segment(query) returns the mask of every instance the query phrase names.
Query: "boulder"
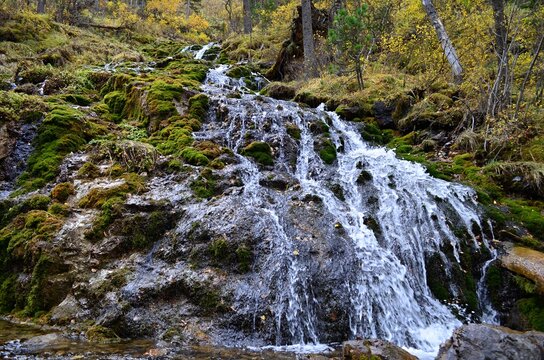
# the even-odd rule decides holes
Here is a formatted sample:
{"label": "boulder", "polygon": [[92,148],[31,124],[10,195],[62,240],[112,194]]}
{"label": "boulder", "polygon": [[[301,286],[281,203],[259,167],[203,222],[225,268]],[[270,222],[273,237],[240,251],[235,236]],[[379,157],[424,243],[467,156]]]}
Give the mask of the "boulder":
{"label": "boulder", "polygon": [[483,360],[487,359],[502,360],[518,359],[533,360],[544,359],[544,333],[532,331],[528,332],[520,332],[504,327],[485,324],[469,324],[461,327],[454,332],[451,338],[442,345],[436,360]]}
{"label": "boulder", "polygon": [[506,254],[501,259],[502,266],[511,271],[535,282],[536,286],[536,290],[543,294],[544,294],[544,253],[528,248],[515,246],[517,247],[512,247],[506,250]]}
{"label": "boulder", "polygon": [[295,97],[296,93],[295,89],[289,86],[279,83],[271,83],[263,90],[263,94],[276,99],[283,100],[289,100]]}
{"label": "boulder", "polygon": [[374,360],[417,360],[417,358],[401,348],[388,341],[376,339],[371,339],[369,340],[360,340],[348,341],[343,343],[343,359],[348,360],[370,359]]}

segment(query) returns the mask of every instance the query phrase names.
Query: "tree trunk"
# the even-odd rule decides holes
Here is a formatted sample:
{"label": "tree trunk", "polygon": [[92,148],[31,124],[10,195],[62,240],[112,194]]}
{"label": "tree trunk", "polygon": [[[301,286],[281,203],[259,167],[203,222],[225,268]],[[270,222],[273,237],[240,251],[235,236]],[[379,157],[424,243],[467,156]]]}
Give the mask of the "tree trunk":
{"label": "tree trunk", "polygon": [[42,14],[46,13],[45,12],[46,0],[38,0],[37,9],[37,13]]}
{"label": "tree trunk", "polygon": [[244,33],[249,35],[252,31],[251,7],[251,3],[250,0],[243,0],[243,13]]}
{"label": "tree trunk", "polygon": [[186,0],[186,7],[185,16],[187,20],[190,17],[191,13],[191,0]]}
{"label": "tree trunk", "polygon": [[510,98],[510,87],[508,79],[509,75],[510,60],[509,59],[509,47],[507,42],[508,34],[506,25],[506,21],[504,13],[505,1],[503,0],[490,0],[493,9],[495,40],[495,51],[497,58],[497,76],[490,93],[487,112],[493,116],[505,107]]}
{"label": "tree trunk", "polygon": [[315,51],[313,32],[312,25],[312,7],[311,0],[302,0],[301,4],[302,22],[303,41],[304,55],[304,71],[306,77],[313,77],[317,76],[317,63]]}
{"label": "tree trunk", "polygon": [[422,0],[423,5],[428,16],[437,34],[439,40],[443,49],[445,55],[451,67],[453,76],[456,82],[461,82],[462,80],[463,70],[455,49],[437,12],[431,0]]}

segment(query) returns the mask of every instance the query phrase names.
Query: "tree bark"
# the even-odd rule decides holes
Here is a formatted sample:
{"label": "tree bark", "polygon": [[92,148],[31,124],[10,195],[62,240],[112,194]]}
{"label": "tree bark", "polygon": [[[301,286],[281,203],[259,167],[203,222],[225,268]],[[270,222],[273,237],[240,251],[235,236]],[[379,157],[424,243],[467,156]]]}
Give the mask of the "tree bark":
{"label": "tree bark", "polygon": [[45,12],[46,0],[38,0],[37,9],[37,13],[42,14],[46,13]]}
{"label": "tree bark", "polygon": [[251,3],[250,0],[243,0],[243,13],[244,33],[249,35],[252,31],[251,7]]}
{"label": "tree bark", "polygon": [[314,39],[312,25],[312,7],[311,0],[301,0],[302,26],[303,37],[304,59],[304,71],[306,77],[313,77],[317,76],[317,63],[315,51]]}
{"label": "tree bark", "polygon": [[504,12],[505,2],[504,0],[490,0],[493,11],[495,39],[495,51],[497,59],[497,76],[491,91],[489,99],[487,112],[492,115],[495,116],[497,112],[503,109],[510,99],[510,85],[508,80],[510,69],[509,70],[510,65],[508,39],[508,34]]}
{"label": "tree bark", "polygon": [[455,49],[437,12],[431,0],[422,0],[423,5],[428,16],[437,34],[439,40],[443,49],[445,55],[451,67],[454,81],[458,82],[462,82],[463,70]]}

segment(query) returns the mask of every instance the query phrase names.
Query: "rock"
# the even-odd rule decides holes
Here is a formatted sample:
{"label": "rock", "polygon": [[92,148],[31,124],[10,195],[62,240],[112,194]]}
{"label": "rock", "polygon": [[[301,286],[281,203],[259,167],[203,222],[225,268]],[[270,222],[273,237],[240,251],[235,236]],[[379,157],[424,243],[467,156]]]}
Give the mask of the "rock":
{"label": "rock", "polygon": [[57,306],[52,310],[51,315],[50,322],[54,324],[64,325],[70,323],[70,321],[77,318],[81,314],[83,310],[78,302],[73,295],[70,294]]}
{"label": "rock", "polygon": [[33,337],[22,343],[21,346],[24,353],[37,353],[47,349],[50,350],[59,347],[65,346],[70,344],[70,340],[58,333],[49,333],[51,334],[42,335]]}
{"label": "rock", "polygon": [[276,99],[283,100],[289,100],[295,97],[296,91],[295,89],[286,85],[279,83],[271,83],[263,90],[263,94]]}
{"label": "rock", "polygon": [[463,326],[455,331],[450,339],[441,346],[437,360],[483,360],[487,359],[502,360],[517,359],[536,360],[544,358],[544,333],[532,331],[530,332],[519,332],[505,327],[483,324],[469,324]]}
{"label": "rock", "polygon": [[345,105],[341,105],[336,108],[335,112],[340,116],[345,119],[351,121],[357,118],[362,118],[374,115],[372,109],[366,109],[363,107],[357,105],[349,106]]}
{"label": "rock", "polygon": [[382,101],[379,101],[373,104],[373,110],[377,124],[382,129],[395,129],[395,123],[392,115],[395,110],[395,104],[390,103],[386,103]]}
{"label": "rock", "polygon": [[360,340],[348,341],[343,343],[343,359],[348,360],[370,359],[383,360],[417,360],[417,358],[409,353],[405,350],[385,340],[373,339],[368,340]]}
{"label": "rock", "polygon": [[502,266],[513,272],[531,280],[535,282],[537,286],[537,291],[544,295],[544,253],[524,247],[514,247],[507,249],[506,255],[501,258]]}

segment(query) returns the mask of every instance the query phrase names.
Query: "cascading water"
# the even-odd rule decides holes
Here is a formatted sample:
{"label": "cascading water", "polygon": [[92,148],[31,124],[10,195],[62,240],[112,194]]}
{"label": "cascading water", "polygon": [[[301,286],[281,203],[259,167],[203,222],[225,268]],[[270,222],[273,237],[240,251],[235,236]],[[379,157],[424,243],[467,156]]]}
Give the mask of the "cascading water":
{"label": "cascading water", "polygon": [[[482,227],[474,192],[463,186],[433,178],[420,165],[397,159],[393,151],[373,146],[363,141],[357,128],[322,108],[312,110],[300,108],[297,104],[249,94],[236,98],[228,95],[243,88],[241,82],[224,75],[228,67],[224,65],[210,71],[203,91],[210,96],[215,109],[210,120],[195,137],[200,140],[212,139],[221,142],[235,153],[238,160],[236,171],[240,172],[243,184],[242,201],[248,212],[257,212],[262,220],[261,229],[269,241],[266,254],[258,260],[258,271],[243,285],[237,286],[236,307],[240,314],[252,314],[255,329],[256,318],[266,319],[265,311],[274,318],[274,326],[267,329],[276,345],[319,343],[327,340],[326,330],[331,326],[322,319],[326,311],[347,305],[348,336],[387,339],[402,346],[433,352],[460,322],[447,306],[435,299],[427,283],[426,257],[436,253],[446,266],[452,257],[458,262],[462,253],[461,243],[451,226],[466,228],[475,248],[489,246],[484,234],[473,232]],[[303,226],[306,219],[293,219],[293,204],[305,196],[323,204],[323,219],[332,219],[337,236],[329,241],[330,258],[316,260],[314,254],[321,250],[312,248],[314,243],[297,235],[296,226]],[[254,162],[239,154],[249,139],[272,143],[276,160],[273,172],[282,174],[297,184],[292,191],[277,191],[262,185],[269,173],[261,170]],[[330,138],[338,150],[336,165],[326,165],[320,158],[312,128],[315,123],[327,123]],[[293,124],[300,129],[296,159],[292,159],[286,151],[287,123]],[[319,274],[331,269],[337,282],[324,291]],[[458,290],[453,283],[449,289],[455,294]],[[451,249],[450,257],[443,251],[446,247]],[[337,185],[333,192],[330,185],[331,180]],[[484,238],[481,244],[476,239],[480,237]]]}

